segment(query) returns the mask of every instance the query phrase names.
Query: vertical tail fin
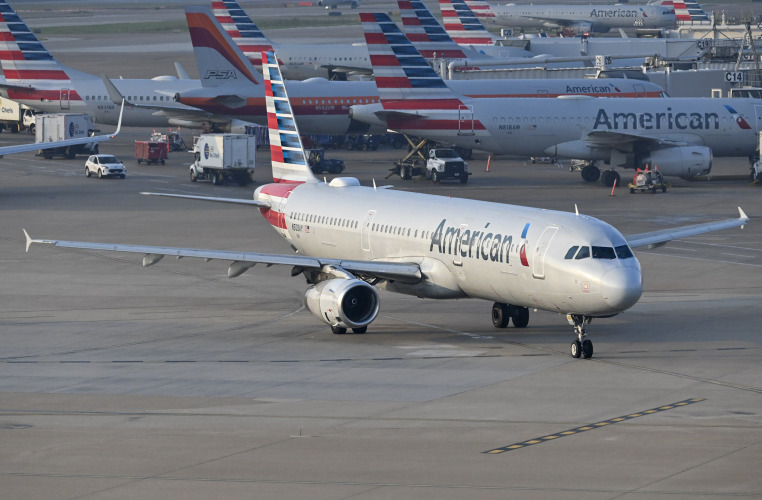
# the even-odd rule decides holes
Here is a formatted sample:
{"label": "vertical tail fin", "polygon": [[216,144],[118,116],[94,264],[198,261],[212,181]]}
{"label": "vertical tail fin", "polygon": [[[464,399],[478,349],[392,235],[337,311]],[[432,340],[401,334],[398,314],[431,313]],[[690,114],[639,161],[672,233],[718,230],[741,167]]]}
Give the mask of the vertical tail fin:
{"label": "vertical tail fin", "polygon": [[444,29],[455,42],[462,45],[495,45],[494,38],[490,32],[485,28],[464,0],[439,0],[440,8],[443,20]]}
{"label": "vertical tail fin", "polygon": [[455,43],[421,0],[398,0],[398,5],[400,9],[402,25],[408,38],[425,58],[444,57],[448,59],[463,59],[467,57],[462,47]]}
{"label": "vertical tail fin", "polygon": [[14,83],[21,83],[32,86],[41,81],[70,81],[65,67],[58,62],[42,44],[18,15],[6,0],[0,0],[0,63],[7,82]]}
{"label": "vertical tail fin", "polygon": [[213,0],[212,5],[214,16],[235,43],[254,66],[262,66],[262,53],[274,51],[273,44],[244,11],[235,0]]}
{"label": "vertical tail fin", "polygon": [[293,183],[314,182],[318,181],[307,164],[300,136],[276,57],[271,51],[261,53],[265,83],[265,92],[271,154],[271,160],[274,182],[289,182]]}
{"label": "vertical tail fin", "polygon": [[412,44],[386,14],[361,13],[360,16],[380,98],[385,109],[455,109],[463,103],[446,85],[439,75],[433,70]]}
{"label": "vertical tail fin", "polygon": [[215,87],[229,83],[243,82],[247,81],[255,85],[260,85],[263,77],[252,65],[243,53],[214,17],[209,9],[204,7],[186,7],[186,17],[197,63],[202,87]]}
{"label": "vertical tail fin", "polygon": [[485,0],[464,0],[466,4],[469,8],[475,15],[479,19],[489,20],[494,21],[495,17],[496,17],[492,9],[490,4]]}
{"label": "vertical tail fin", "polygon": [[672,6],[674,8],[676,17],[679,24],[706,23],[710,22],[709,16],[707,14],[700,6],[696,0],[664,0],[659,4],[666,7]]}

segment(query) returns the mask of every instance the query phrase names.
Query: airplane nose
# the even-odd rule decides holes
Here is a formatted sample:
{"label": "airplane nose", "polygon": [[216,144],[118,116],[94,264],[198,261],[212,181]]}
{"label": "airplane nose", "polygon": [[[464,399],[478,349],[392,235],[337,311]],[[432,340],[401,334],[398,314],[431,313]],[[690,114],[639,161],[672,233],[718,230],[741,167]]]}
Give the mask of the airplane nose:
{"label": "airplane nose", "polygon": [[613,309],[619,311],[623,311],[633,306],[638,301],[642,294],[642,284],[641,273],[637,268],[631,267],[621,267],[605,272],[601,278],[602,296],[605,302]]}

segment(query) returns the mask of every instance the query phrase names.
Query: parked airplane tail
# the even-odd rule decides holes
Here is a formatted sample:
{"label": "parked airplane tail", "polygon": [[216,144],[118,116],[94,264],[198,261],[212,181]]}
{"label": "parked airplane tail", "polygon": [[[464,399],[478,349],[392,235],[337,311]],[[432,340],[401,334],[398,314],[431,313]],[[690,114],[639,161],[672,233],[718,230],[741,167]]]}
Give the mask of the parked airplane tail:
{"label": "parked airplane tail", "polygon": [[453,41],[459,44],[466,45],[494,45],[494,38],[490,32],[485,28],[474,13],[468,6],[464,0],[439,0],[440,7],[444,28]]}
{"label": "parked airplane tail", "polygon": [[70,80],[65,68],[50,54],[6,0],[0,0],[0,62],[7,82],[22,82],[27,85],[34,85],[34,81],[47,80]]}
{"label": "parked airplane tail", "polygon": [[272,169],[274,182],[284,182],[297,183],[318,181],[307,164],[300,136],[283,80],[275,55],[271,52],[263,52],[261,56],[264,76],[267,116],[270,144]]}
{"label": "parked airplane tail", "polygon": [[477,18],[482,19],[492,20],[496,17],[489,3],[485,0],[464,0],[468,8],[474,13]]}
{"label": "parked airplane tail", "polygon": [[262,66],[262,53],[274,51],[273,44],[244,11],[235,0],[214,0],[212,6],[214,16],[228,34],[253,65]]}
{"label": "parked airplane tail", "polygon": [[709,16],[695,0],[663,0],[658,4],[666,7],[670,6],[674,8],[678,24],[705,23],[711,22]]}
{"label": "parked airplane tail", "polygon": [[248,81],[259,86],[262,79],[261,74],[256,70],[236,44],[214,17],[209,9],[204,7],[186,7],[186,17],[197,63],[202,87],[217,87],[223,84]]}
{"label": "parked airplane tail", "polygon": [[402,23],[406,34],[408,38],[425,58],[443,57],[449,59],[463,59],[468,57],[463,50],[448,34],[424,4],[419,0],[398,0]]}

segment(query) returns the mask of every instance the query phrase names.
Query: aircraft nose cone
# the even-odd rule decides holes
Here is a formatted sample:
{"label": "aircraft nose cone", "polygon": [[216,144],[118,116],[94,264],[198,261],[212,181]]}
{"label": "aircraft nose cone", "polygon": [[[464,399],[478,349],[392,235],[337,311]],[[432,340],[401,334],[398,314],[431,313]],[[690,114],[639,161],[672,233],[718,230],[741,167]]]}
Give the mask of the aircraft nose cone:
{"label": "aircraft nose cone", "polygon": [[621,267],[605,272],[601,278],[602,292],[602,296],[605,302],[613,309],[617,311],[623,311],[633,306],[640,299],[642,292],[642,285],[641,274],[637,268],[629,267]]}

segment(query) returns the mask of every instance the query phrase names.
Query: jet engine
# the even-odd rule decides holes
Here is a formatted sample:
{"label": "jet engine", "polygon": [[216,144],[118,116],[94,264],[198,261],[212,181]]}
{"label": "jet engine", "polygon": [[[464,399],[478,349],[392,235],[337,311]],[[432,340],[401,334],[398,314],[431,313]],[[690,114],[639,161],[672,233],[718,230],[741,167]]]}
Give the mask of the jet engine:
{"label": "jet engine", "polygon": [[328,325],[354,329],[365,327],[376,318],[379,311],[379,297],[375,287],[359,279],[333,279],[322,281],[310,287],[305,294],[305,306],[322,321]]}
{"label": "jet engine", "polygon": [[670,176],[676,176],[688,178],[700,175],[706,175],[711,171],[712,161],[712,152],[708,147],[702,146],[686,146],[661,149],[652,151],[643,156],[638,158],[637,165],[640,168],[644,168],[647,163],[652,168],[657,167],[663,175]]}

